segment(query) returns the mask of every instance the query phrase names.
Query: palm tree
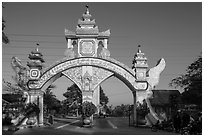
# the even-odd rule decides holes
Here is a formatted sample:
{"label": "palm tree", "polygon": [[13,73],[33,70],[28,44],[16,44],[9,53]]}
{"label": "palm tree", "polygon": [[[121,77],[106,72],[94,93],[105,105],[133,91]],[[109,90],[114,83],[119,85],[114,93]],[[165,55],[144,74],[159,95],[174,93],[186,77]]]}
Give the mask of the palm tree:
{"label": "palm tree", "polygon": [[45,108],[45,109],[48,114],[50,109],[51,111],[51,107],[52,108],[54,103],[53,102],[57,100],[55,95],[53,94],[52,90],[57,87],[54,85],[50,85],[45,91],[44,96],[44,100],[43,101]]}

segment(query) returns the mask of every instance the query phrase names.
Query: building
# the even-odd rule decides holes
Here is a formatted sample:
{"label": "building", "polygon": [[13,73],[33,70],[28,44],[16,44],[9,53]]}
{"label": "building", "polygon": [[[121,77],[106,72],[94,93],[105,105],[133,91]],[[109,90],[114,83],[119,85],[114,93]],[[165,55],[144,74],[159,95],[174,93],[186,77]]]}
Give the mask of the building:
{"label": "building", "polygon": [[165,112],[167,117],[167,119],[171,118],[171,117],[173,114],[176,108],[180,108],[179,107],[181,104],[181,95],[179,91],[177,90],[152,90],[153,94],[153,98],[150,99],[151,104],[155,112],[159,115],[163,112]]}

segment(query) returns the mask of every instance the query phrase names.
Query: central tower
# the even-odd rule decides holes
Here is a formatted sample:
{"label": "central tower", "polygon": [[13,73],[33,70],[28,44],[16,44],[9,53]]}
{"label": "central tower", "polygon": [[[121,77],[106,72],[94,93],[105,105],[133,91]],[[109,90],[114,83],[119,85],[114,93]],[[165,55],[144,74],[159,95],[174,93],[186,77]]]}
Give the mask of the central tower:
{"label": "central tower", "polygon": [[[65,29],[65,36],[67,43],[67,50],[65,51],[65,55],[67,58],[88,57],[96,57],[107,58],[110,56],[110,52],[107,48],[110,34],[110,30],[105,31],[103,32],[99,32],[98,26],[96,24],[95,19],[92,19],[92,15],[90,14],[88,5],[86,5],[86,10],[81,19],[78,20],[78,24],[75,32],[73,32],[67,29]],[[92,102],[97,106],[99,106],[100,102],[100,98],[99,87],[98,85],[95,89],[94,84],[95,80],[94,79],[96,78],[95,73],[96,69],[94,67],[90,66],[82,66],[82,70],[81,79],[82,83],[81,90],[82,90],[83,102],[88,101]],[[100,51],[99,49],[100,46]]]}
{"label": "central tower", "polygon": [[[65,55],[71,58],[78,57],[104,57],[104,50],[108,51],[107,47],[110,34],[110,30],[105,31],[103,32],[99,32],[98,26],[96,26],[96,24],[95,19],[92,19],[92,17],[89,11],[88,5],[87,4],[85,13],[82,15],[82,19],[80,19],[78,20],[78,24],[76,28],[76,32],[73,32],[69,30],[65,29],[65,35],[67,42],[67,44],[68,52],[65,53]],[[76,46],[77,48],[77,53],[79,54],[70,56],[71,55],[67,53],[72,53],[71,52]],[[97,50],[99,46],[102,46],[102,50],[98,55]],[[110,52],[109,55],[107,54],[105,55],[109,56],[110,56]]]}

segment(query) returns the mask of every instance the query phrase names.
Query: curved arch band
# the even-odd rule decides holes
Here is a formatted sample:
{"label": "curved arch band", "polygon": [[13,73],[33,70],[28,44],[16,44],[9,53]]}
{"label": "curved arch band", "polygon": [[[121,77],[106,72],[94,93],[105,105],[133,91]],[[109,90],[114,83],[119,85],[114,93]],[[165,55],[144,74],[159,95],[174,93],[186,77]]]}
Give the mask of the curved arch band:
{"label": "curved arch band", "polygon": [[[45,84],[49,81],[53,81],[52,78],[57,75],[62,74],[63,74],[72,79],[71,77],[67,75],[68,71],[71,70],[84,66],[92,66],[96,68],[100,68],[110,73],[107,77],[111,76],[113,74],[118,78],[124,82],[132,91],[135,91],[137,89],[141,89],[141,83],[136,82],[135,77],[135,73],[125,65],[111,58],[107,59],[98,58],[94,57],[81,57],[83,58],[78,58],[66,60],[61,61],[52,66],[47,69],[43,73],[37,82],[32,84],[29,84],[29,88],[32,89],[42,89]],[[143,87],[145,91],[147,88],[148,84],[146,83],[147,84],[142,84],[142,89]],[[76,83],[78,86],[80,85]]]}

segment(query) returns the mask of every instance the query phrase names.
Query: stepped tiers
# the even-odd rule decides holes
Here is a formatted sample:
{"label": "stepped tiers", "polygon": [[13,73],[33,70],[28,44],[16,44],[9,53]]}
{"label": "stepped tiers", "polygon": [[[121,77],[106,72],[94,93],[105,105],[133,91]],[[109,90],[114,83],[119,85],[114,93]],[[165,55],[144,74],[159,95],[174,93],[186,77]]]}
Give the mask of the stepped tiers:
{"label": "stepped tiers", "polygon": [[42,52],[41,54],[39,51],[31,51],[31,55],[30,53],[28,58],[32,60],[40,60],[43,64],[45,62],[43,58]]}
{"label": "stepped tiers", "polygon": [[39,68],[41,70],[43,66],[43,63],[46,61],[44,61],[42,53],[38,51],[38,46],[35,51],[31,51],[31,52],[28,57],[30,60],[31,61],[27,62],[27,66],[31,68]]}
{"label": "stepped tiers", "polygon": [[110,34],[110,30],[105,31],[103,32],[99,32],[98,26],[96,26],[96,24],[95,19],[91,19],[92,17],[92,16],[89,12],[88,6],[86,6],[86,12],[82,15],[82,19],[80,19],[78,20],[78,24],[76,28],[76,32],[73,32],[69,30],[65,29],[65,33],[66,39],[70,38],[74,38],[83,37],[83,34],[86,38],[88,34],[91,37],[97,37],[98,39],[103,38],[101,39],[105,38],[109,38]]}

